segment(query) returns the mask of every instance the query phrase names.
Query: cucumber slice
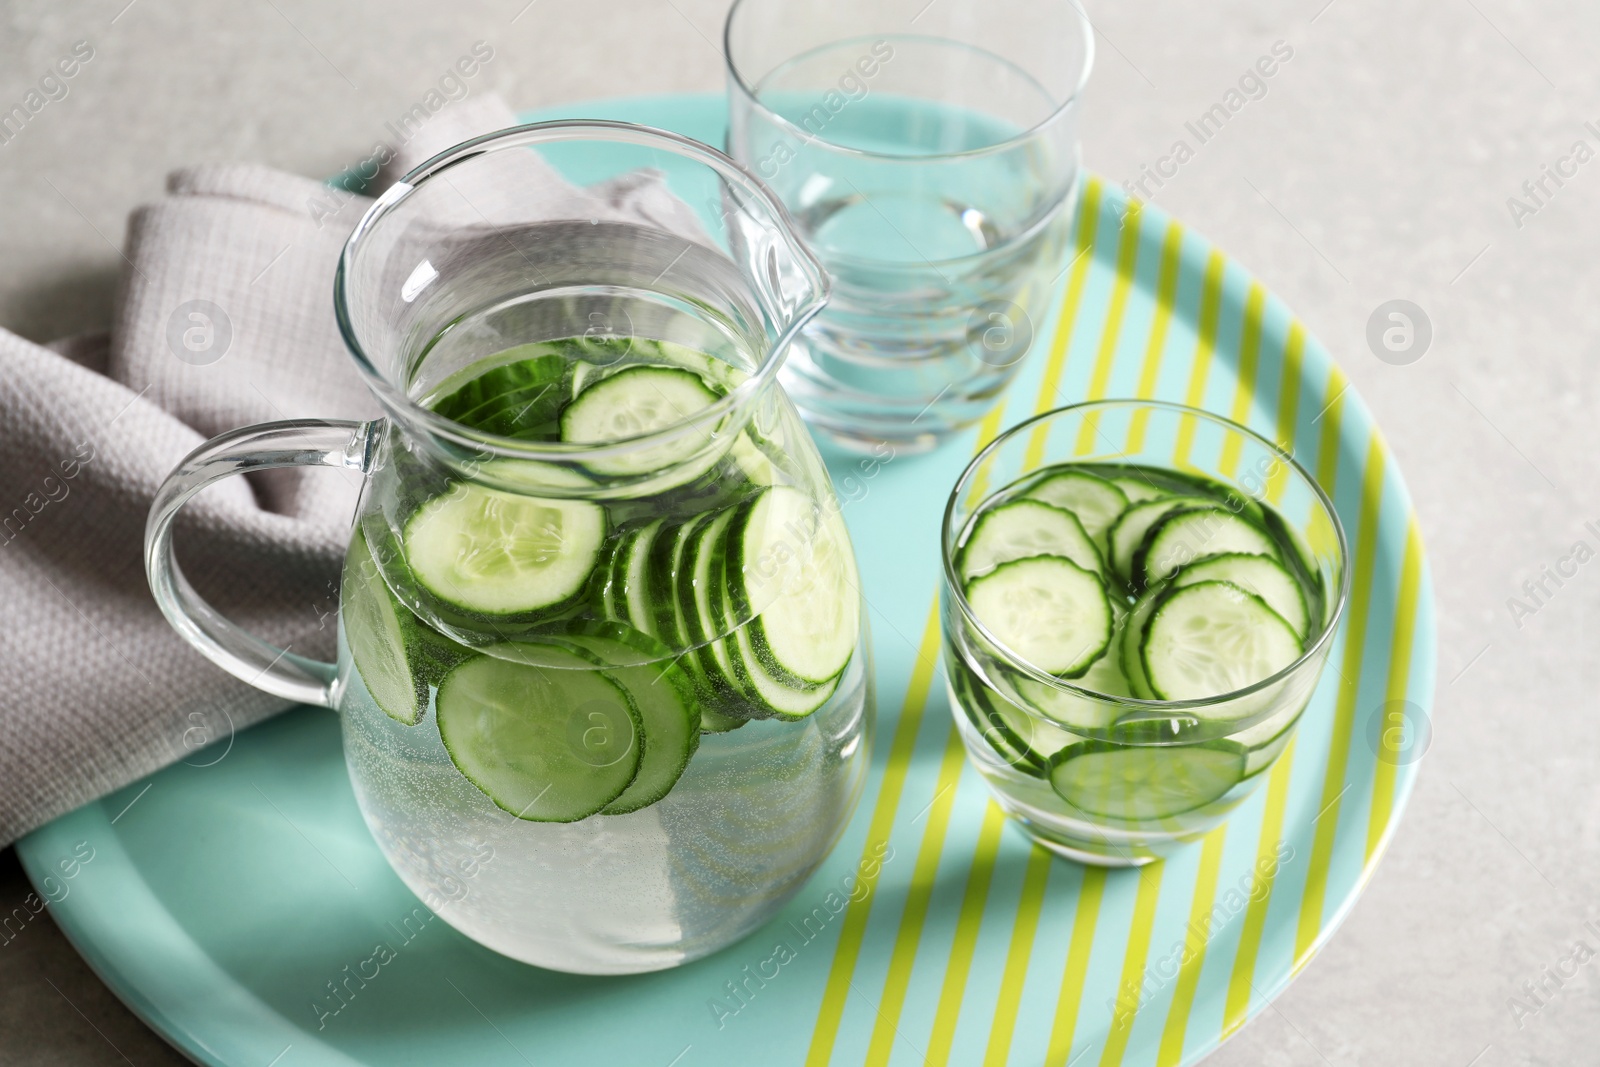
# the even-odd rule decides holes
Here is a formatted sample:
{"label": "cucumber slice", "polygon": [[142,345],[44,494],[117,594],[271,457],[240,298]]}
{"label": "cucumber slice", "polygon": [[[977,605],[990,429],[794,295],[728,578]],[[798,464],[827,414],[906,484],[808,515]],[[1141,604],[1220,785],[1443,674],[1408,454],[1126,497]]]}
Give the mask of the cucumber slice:
{"label": "cucumber slice", "polygon": [[1082,742],[1056,755],[1049,769],[1050,782],[1058,795],[1081,811],[1094,816],[1134,822],[1164,819],[1190,812],[1217,801],[1243,779],[1246,760],[1244,749],[1227,741],[1184,746],[1127,746],[1092,740]]}
{"label": "cucumber slice", "polygon": [[702,708],[700,715],[700,732],[705,733],[722,733],[737,729],[747,724],[751,720],[726,714],[710,708]]}
{"label": "cucumber slice", "polygon": [[597,334],[588,336],[568,338],[569,352],[573,357],[573,371],[569,391],[571,399],[575,399],[596,382],[631,368],[643,365],[656,365],[663,362],[659,341],[634,335],[620,337]]}
{"label": "cucumber slice", "polygon": [[737,691],[734,668],[724,635],[725,630],[720,612],[714,610],[713,597],[724,580],[721,563],[724,553],[723,538],[736,514],[736,509],[724,509],[703,525],[686,551],[686,559],[677,592],[685,616],[688,639],[695,649],[702,670],[713,683],[720,682],[723,690]]}
{"label": "cucumber slice", "polygon": [[846,668],[856,646],[860,622],[859,582],[848,534],[836,509],[821,513],[810,496],[790,486],[772,486],[741,506],[726,536],[725,578],[727,622],[741,627],[740,648],[747,646],[761,668],[757,673],[791,689],[811,689],[836,679]]}
{"label": "cucumber slice", "polygon": [[463,645],[438,632],[401,607],[403,630],[407,635],[407,658],[416,679],[424,688],[419,690],[425,697],[427,686],[438,686],[454,667],[478,654],[477,650]]}
{"label": "cucumber slice", "polygon": [[[752,645],[771,674],[799,688],[822,684],[843,673],[856,647],[860,624],[859,580],[849,535],[839,509],[824,508],[808,547],[797,553],[787,568],[795,573],[781,579],[781,591],[750,624]],[[751,525],[764,522],[759,513],[770,493],[757,500],[750,513]]]}
{"label": "cucumber slice", "polygon": [[660,360],[666,363],[684,368],[697,374],[714,387],[729,393],[749,379],[749,372],[713,355],[688,346],[669,341],[661,341],[657,343]]}
{"label": "cucumber slice", "polygon": [[708,517],[701,513],[676,526],[658,532],[646,566],[647,611],[654,617],[656,635],[675,652],[690,647],[682,606],[676,594],[684,561],[685,551],[694,534]]}
{"label": "cucumber slice", "polygon": [[[1113,700],[1100,701],[1068,692],[1027,677],[1018,677],[1015,683],[1019,696],[1046,718],[1069,729],[1092,731],[1108,729],[1122,712],[1122,707]],[[1113,647],[1093,663],[1075,684],[1083,688],[1112,697],[1134,695],[1121,667],[1120,649]]]}
{"label": "cucumber slice", "polygon": [[[1035,777],[1043,777],[1044,772],[1032,753],[1016,741],[1015,735],[996,722],[988,701],[977,691],[982,683],[975,681],[958,681],[952,676],[949,687],[953,704],[962,709],[968,720],[994,753],[1006,764],[1019,773]],[[966,670],[958,670],[956,674],[968,674]]]}
{"label": "cucumber slice", "polygon": [[708,707],[722,708],[731,694],[729,685],[707,656],[703,656],[697,641],[698,622],[692,597],[691,587],[696,545],[713,516],[709,514],[702,514],[686,540],[675,571],[676,578],[672,586],[672,612],[678,632],[682,635],[676,661],[693,681],[699,702]]}
{"label": "cucumber slice", "polygon": [[1198,497],[1175,497],[1169,496],[1131,506],[1116,521],[1108,532],[1110,547],[1110,561],[1113,571],[1126,581],[1133,582],[1135,557],[1151,527],[1167,514],[1181,507],[1205,506],[1210,502]]}
{"label": "cucumber slice", "polygon": [[1298,712],[1286,715],[1281,709],[1265,719],[1237,732],[1228,735],[1228,739],[1250,750],[1261,747],[1276,739],[1287,730],[1292,728],[1298,720]]}
{"label": "cucumber slice", "polygon": [[1260,598],[1230,583],[1212,580],[1165,591],[1155,607],[1144,630],[1141,652],[1146,677],[1157,698],[1165,700],[1193,700],[1222,696],[1261,681],[1293,663],[1302,653],[1301,641],[1289,625]]}
{"label": "cucumber slice", "polygon": [[[570,351],[576,356],[577,366],[591,375],[625,367],[631,363],[650,362],[660,358],[659,341],[630,334],[618,336],[603,329],[592,328],[584,333],[565,339]],[[581,391],[581,386],[574,385],[573,396]]]}
{"label": "cucumber slice", "polygon": [[982,512],[961,550],[958,561],[963,580],[968,581],[1011,561],[1042,555],[1061,557],[1096,575],[1104,575],[1104,565],[1098,549],[1076,516],[1069,512],[1036,500],[1018,499]]}
{"label": "cucumber slice", "polygon": [[621,684],[632,700],[642,722],[642,751],[637,775],[620,796],[601,809],[601,815],[618,815],[640,810],[664,798],[684,772],[699,743],[701,716],[694,703],[692,685],[684,672],[671,661],[642,663],[637,661],[654,642],[630,639],[622,628],[579,625],[547,641],[596,658],[605,668],[607,675]]}
{"label": "cucumber slice", "polygon": [[1143,700],[1157,700],[1146,676],[1142,656],[1142,645],[1145,628],[1164,588],[1146,592],[1135,604],[1124,626],[1118,651],[1119,663],[1132,695]]}
{"label": "cucumber slice", "polygon": [[1267,770],[1285,750],[1294,733],[1296,722],[1278,732],[1274,737],[1264,743],[1248,749],[1244,771],[1244,776],[1248,778]]}
{"label": "cucumber slice", "polygon": [[648,596],[648,569],[652,551],[664,525],[663,520],[657,519],[641,528],[631,544],[623,565],[619,608],[627,621],[632,627],[653,638],[659,637],[656,612],[651,608]]}
{"label": "cucumber slice", "polygon": [[486,461],[479,468],[480,480],[494,487],[522,495],[541,497],[554,490],[563,495],[565,490],[593,490],[596,486],[595,480],[571,466],[537,460],[505,458]]}
{"label": "cucumber slice", "polygon": [[730,588],[726,578],[729,555],[723,555],[723,582],[719,585],[712,581],[712,610],[727,636],[720,641],[728,656],[732,689],[740,698],[723,710],[732,718],[772,718],[795,719],[804,718],[825,704],[837,686],[838,678],[822,685],[798,685],[788,678],[775,676],[768,669],[751,636],[752,624],[737,625]]}
{"label": "cucumber slice", "polygon": [[614,540],[607,556],[595,570],[596,597],[599,603],[601,615],[606,619],[626,622],[625,609],[622,599],[622,587],[625,563],[637,531],[629,531]]}
{"label": "cucumber slice", "polygon": [[636,777],[641,761],[642,720],[626,690],[589,658],[549,646],[510,643],[494,646],[452,671],[438,690],[436,706],[441,739],[455,767],[499,807],[520,819],[544,822],[575,822],[598,813],[622,795]]}
{"label": "cucumber slice", "polygon": [[1020,754],[1027,766],[1016,768],[1037,777],[1043,777],[1054,754],[1081,740],[1081,737],[1042,717],[1007,700],[1003,695],[996,693],[987,703],[988,723],[1005,741],[1008,746]]}
{"label": "cucumber slice", "polygon": [[[688,370],[671,367],[636,365],[593,383],[565,408],[560,419],[561,441],[576,443],[600,443],[625,440],[665,430],[695,415],[719,399],[719,394],[711,389],[700,376]],[[705,433],[688,433],[682,437],[621,456],[587,462],[592,471],[618,477],[643,474],[686,463],[713,443]],[[698,476],[721,455],[713,450],[707,462],[689,463],[684,471],[673,471],[674,480],[686,482]]]}
{"label": "cucumber slice", "polygon": [[748,429],[736,435],[729,453],[747,481],[756,486],[768,486],[780,484],[782,477],[776,464],[754,441]]}
{"label": "cucumber slice", "polygon": [[408,521],[404,540],[407,562],[418,583],[436,598],[463,611],[482,616],[504,616],[546,612],[563,606],[582,592],[600,557],[607,526],[604,509],[588,501],[535,498],[459,483],[452,491],[428,501]]}
{"label": "cucumber slice", "polygon": [[428,697],[427,684],[413,672],[406,648],[411,642],[407,630],[418,625],[407,609],[398,603],[378,569],[362,532],[358,527],[348,549],[341,582],[341,620],[354,666],[374,701],[388,716],[408,726],[418,724],[424,715]]}
{"label": "cucumber slice", "polygon": [[1221,505],[1230,512],[1242,516],[1248,521],[1259,524],[1264,511],[1257,501],[1242,494],[1231,485],[1195,472],[1164,468],[1135,468],[1135,476],[1148,475],[1150,480],[1160,485],[1163,481],[1171,486],[1173,495],[1191,495],[1203,497],[1208,503]]}
{"label": "cucumber slice", "polygon": [[735,686],[745,699],[728,709],[737,716],[794,720],[806,717],[825,705],[837,688],[843,673],[820,685],[796,685],[791,678],[776,676],[767,668],[764,656],[756,649],[752,635],[753,623],[735,627],[732,593],[735,584],[726,581],[715,591],[713,606],[731,632],[725,642],[729,650]]}
{"label": "cucumber slice", "polygon": [[1263,528],[1279,548],[1282,561],[1285,567],[1295,578],[1304,596],[1307,618],[1306,636],[1309,640],[1310,631],[1322,625],[1327,602],[1322,573],[1314,555],[1299,532],[1293,527],[1274,509],[1267,507],[1263,509]]}
{"label": "cucumber slice", "polygon": [[800,579],[804,570],[796,563],[815,535],[818,508],[807,494],[790,486],[773,486],[744,502],[727,542],[727,588],[734,618],[742,622],[756,617],[784,592],[787,583]]}
{"label": "cucumber slice", "polygon": [[1069,678],[1081,675],[1105,652],[1111,638],[1114,616],[1101,579],[1095,574],[1066,559],[1053,556],[1039,556],[1005,563],[971,582],[966,593],[974,614],[1000,643],[1032,665],[1048,673]]}
{"label": "cucumber slice", "polygon": [[1277,550],[1270,538],[1258,526],[1217,506],[1176,509],[1161,517],[1149,530],[1133,562],[1134,580],[1147,587],[1155,581],[1169,577],[1182,567],[1208,556],[1224,554],[1253,554],[1278,559]]}
{"label": "cucumber slice", "polygon": [[481,373],[428,405],[438,414],[469,427],[501,436],[527,440],[554,440],[558,434],[557,418],[566,399],[562,385],[569,360],[551,343],[534,343],[515,347],[490,358],[508,361]]}
{"label": "cucumber slice", "polygon": [[[744,706],[752,709],[752,717],[768,717],[792,720],[805,718],[824,706],[833,695],[840,681],[838,676],[821,685],[803,689],[794,687],[767,671],[759,655],[752,646],[750,633],[751,627],[747,625],[734,631],[734,664],[742,688],[752,702]],[[759,704],[759,712],[751,708],[751,704]]]}
{"label": "cucumber slice", "polygon": [[1122,491],[1131,505],[1159,499],[1172,495],[1151,480],[1135,475],[1126,475],[1107,479]]}
{"label": "cucumber slice", "polygon": [[1068,469],[1046,476],[1024,494],[1024,498],[1036,500],[1073,513],[1103,556],[1108,550],[1107,534],[1111,525],[1129,505],[1129,497],[1115,484],[1090,473]]}
{"label": "cucumber slice", "polygon": [[1304,592],[1299,582],[1277,561],[1264,555],[1229,553],[1208,558],[1185,567],[1174,576],[1173,585],[1181,587],[1209,580],[1217,580],[1229,582],[1259,597],[1288,623],[1303,643],[1308,631],[1309,617]]}

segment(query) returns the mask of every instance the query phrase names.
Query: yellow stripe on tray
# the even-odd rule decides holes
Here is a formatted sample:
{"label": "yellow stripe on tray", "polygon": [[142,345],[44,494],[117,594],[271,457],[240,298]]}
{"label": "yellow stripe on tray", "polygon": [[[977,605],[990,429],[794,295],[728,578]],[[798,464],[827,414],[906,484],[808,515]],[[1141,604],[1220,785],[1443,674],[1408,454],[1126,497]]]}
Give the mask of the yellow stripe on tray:
{"label": "yellow stripe on tray", "polygon": [[1348,381],[1341,370],[1335,365],[1330,368],[1327,386],[1324,392],[1324,406],[1313,421],[1320,423],[1317,458],[1316,479],[1331,499],[1336,491],[1339,462],[1339,439],[1345,394],[1348,388]]}
{"label": "yellow stripe on tray", "polygon": [[[1076,321],[1093,259],[1092,251],[1098,232],[1100,206],[1103,188],[1100,180],[1089,180],[1078,215],[1078,237],[1069,279],[1048,358],[1044,368],[1033,414],[1038,415],[1058,406],[1055,402],[1065,365],[1065,356]],[[1024,469],[1031,469],[1041,464],[1047,435],[1041,426],[1033,431],[1024,457]]]}
{"label": "yellow stripe on tray", "polygon": [[1236,1032],[1247,1021],[1255,967],[1261,943],[1273,885],[1282,862],[1279,853],[1297,738],[1291,738],[1280,758],[1269,773],[1268,789],[1258,842],[1252,887],[1226,995],[1222,1035],[1224,1039]]}
{"label": "yellow stripe on tray", "polygon": [[[1163,238],[1157,290],[1157,299],[1134,396],[1140,399],[1149,399],[1154,396],[1163,359],[1166,341],[1175,304],[1180,271],[1183,231],[1177,222],[1169,221]],[[1130,421],[1127,449],[1128,454],[1136,454],[1143,448],[1148,419],[1147,410],[1138,410]]]}
{"label": "yellow stripe on tray", "polygon": [[1048,359],[1044,367],[1033,414],[1038,415],[1059,405],[1055,402],[1065,366],[1065,357],[1090,274],[1094,257],[1093,250],[1098,238],[1103,185],[1098,179],[1092,179],[1087,183],[1078,218],[1078,235],[1071,273]]}
{"label": "yellow stripe on tray", "polygon": [[1198,987],[1198,981],[1205,959],[1227,827],[1225,823],[1204,836],[1188,922],[1185,928],[1185,945],[1172,1001],[1163,1030],[1157,1057],[1158,1067],[1177,1067],[1181,1060],[1188,1019]]}
{"label": "yellow stripe on tray", "polygon": [[[1216,344],[1220,315],[1222,286],[1226,262],[1220,252],[1212,250],[1208,256],[1204,274],[1197,340],[1189,384],[1183,403],[1192,408],[1202,408],[1207,379]],[[1179,422],[1174,453],[1174,466],[1180,470],[1189,467],[1188,459],[1192,450],[1196,424],[1192,417],[1182,417]]]}
{"label": "yellow stripe on tray", "polygon": [[1101,867],[1086,867],[1080,885],[1069,947],[1045,1061],[1046,1067],[1068,1067],[1072,1060],[1072,1045],[1106,880],[1106,869]]}
{"label": "yellow stripe on tray", "polygon": [[[1302,324],[1296,319],[1290,323],[1280,370],[1280,390],[1274,442],[1292,457],[1295,453],[1295,438],[1306,333]],[[1265,494],[1269,503],[1279,504],[1288,483],[1289,470],[1287,464],[1279,463],[1269,472]]]}
{"label": "yellow stripe on tray", "polygon": [[1101,1067],[1117,1067],[1121,1064],[1137,1014],[1165,863],[1155,862],[1140,869],[1128,943],[1125,950],[1112,1023],[1099,1063]]}
{"label": "yellow stripe on tray", "polygon": [[[892,1052],[899,1021],[936,878],[940,856],[965,759],[964,749],[952,722],[947,725],[940,769],[902,914],[892,949],[882,997],[877,1005],[865,1063],[886,1065]],[[974,452],[980,452],[996,436],[1003,409],[998,406],[981,426]],[[931,609],[929,625],[937,629],[939,601],[936,593]],[[985,486],[975,480],[972,493],[980,498]]]}
{"label": "yellow stripe on tray", "polygon": [[1370,867],[1387,830],[1393,805],[1396,774],[1401,763],[1418,757],[1408,748],[1399,748],[1396,741],[1408,746],[1427,743],[1427,735],[1418,733],[1427,727],[1413,720],[1414,711],[1404,703],[1409,687],[1409,674],[1420,595],[1424,552],[1418,523],[1414,515],[1409,520],[1398,592],[1383,721],[1377,762],[1374,768],[1373,796],[1369,818],[1364,867]]}
{"label": "yellow stripe on tray", "polygon": [[[1324,775],[1306,881],[1297,922],[1293,971],[1297,973],[1308,961],[1321,933],[1327,883],[1343,795],[1348,787],[1345,779],[1359,693],[1359,680],[1368,625],[1377,547],[1379,511],[1386,472],[1381,439],[1372,431],[1361,473],[1360,515],[1353,559],[1353,578],[1333,731]],[[1337,371],[1330,379],[1343,379]],[[1336,404],[1342,407],[1342,391]]]}
{"label": "yellow stripe on tray", "polygon": [[[1256,376],[1259,370],[1262,327],[1266,292],[1261,283],[1253,281],[1249,287],[1244,311],[1237,376],[1239,386],[1236,390],[1228,417],[1235,423],[1248,426],[1255,401]],[[1243,439],[1234,434],[1224,438],[1219,460],[1219,471],[1226,476],[1235,476],[1241,455]]]}
{"label": "yellow stripe on tray", "polygon": [[[942,848],[965,760],[965,750],[954,728],[947,730],[936,786],[891,955],[882,995],[878,1003],[865,1063],[874,1067],[888,1063],[899,1028],[899,1018],[903,1009],[921,935],[935,886]],[[968,882],[982,878],[986,894],[988,873],[968,867]],[[961,919],[968,918],[964,904]]]}
{"label": "yellow stripe on tray", "polygon": [[[929,614],[908,689],[890,746],[883,781],[877,796],[858,871],[875,865],[877,845],[889,840],[939,653],[939,618],[936,610]],[[806,1061],[807,1067],[825,1067],[831,1057],[863,938],[876,886],[876,876],[868,892],[858,899],[853,897],[847,907],[825,988],[818,1020]]]}
{"label": "yellow stripe on tray", "polygon": [[934,1016],[934,1025],[924,1061],[925,1067],[942,1067],[949,1061],[965,986],[976,948],[977,938],[987,901],[1005,819],[1004,813],[992,799],[986,805],[973,864],[969,874],[958,916],[952,947]]}
{"label": "yellow stripe on tray", "polygon": [[1033,945],[1036,936],[1049,875],[1054,856],[1041,846],[1033,845],[1028,859],[1016,918],[1003,972],[1001,986],[983,1063],[984,1067],[1004,1067],[1008,1057],[1020,1008],[1021,998]]}
{"label": "yellow stripe on tray", "polygon": [[[1108,310],[1085,399],[1089,401],[1105,398],[1117,350],[1130,292],[1135,276],[1138,252],[1141,243],[1142,203],[1133,199],[1123,215],[1114,282]],[[1090,412],[1080,426],[1075,455],[1088,455],[1095,451],[1095,440],[1100,412]]]}
{"label": "yellow stripe on tray", "polygon": [[[874,807],[861,862],[863,869],[876,858],[875,847],[890,838],[939,657],[939,596],[935,593],[917,654],[906,697],[893,736],[882,783]],[[875,892],[870,892],[848,903],[806,1061],[806,1067],[825,1067],[831,1058],[858,961]],[[1006,407],[1003,399],[980,425],[973,453],[981,452],[996,435]]]}

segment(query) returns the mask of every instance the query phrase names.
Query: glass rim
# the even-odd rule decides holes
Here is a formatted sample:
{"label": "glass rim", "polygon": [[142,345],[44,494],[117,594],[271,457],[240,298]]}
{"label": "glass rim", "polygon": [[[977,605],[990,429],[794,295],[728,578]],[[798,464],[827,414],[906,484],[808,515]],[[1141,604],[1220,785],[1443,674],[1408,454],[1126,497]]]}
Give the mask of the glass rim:
{"label": "glass rim", "polygon": [[[550,461],[590,460],[623,457],[640,449],[668,444],[699,430],[710,440],[727,417],[750,404],[773,383],[794,338],[830,297],[830,279],[818,259],[798,235],[798,228],[784,204],[743,164],[715,148],[680,134],[641,124],[604,119],[564,119],[517,125],[479,135],[446,148],[414,167],[381,194],[358,221],[342,247],[334,279],[334,309],[339,330],[348,351],[384,409],[409,424],[419,424],[433,436],[460,447],[499,458]],[[488,153],[549,143],[580,141],[607,141],[661,149],[710,167],[725,181],[738,186],[768,210],[811,290],[808,298],[790,318],[746,380],[704,408],[657,431],[600,443],[532,442],[479,431],[445,417],[420,404],[376,365],[358,338],[349,305],[350,275],[369,234],[427,183],[450,169]]]}
{"label": "glass rim", "polygon": [[[947,500],[943,516],[940,543],[941,565],[946,587],[964,618],[989,644],[1009,657],[1008,667],[1032,679],[1075,696],[1132,707],[1135,714],[1146,712],[1169,718],[1188,710],[1207,708],[1258,693],[1287,680],[1331,644],[1345,613],[1352,581],[1348,544],[1343,524],[1331,498],[1313,476],[1283,448],[1262,435],[1226,417],[1170,401],[1115,398],[1070,404],[1035,415],[998,435],[964,469]],[[973,612],[954,567],[956,530],[951,529],[957,504],[965,496],[980,466],[1007,442],[1045,421],[1078,411],[1140,408],[1155,408],[1179,415],[1196,417],[1261,444],[1311,488],[1315,500],[1332,522],[1337,549],[1338,583],[1332,611],[1318,636],[1291,664],[1246,687],[1215,696],[1182,700],[1145,699],[1101,693],[1043,671],[999,640]],[[1245,729],[1274,712],[1239,719],[1237,729]],[[1189,743],[1206,743],[1203,738]]]}
{"label": "glass rim", "polygon": [[[724,21],[722,40],[724,65],[731,82],[765,117],[808,143],[821,144],[844,155],[881,162],[914,164],[969,159],[1010,150],[1033,138],[1062,119],[1080,99],[1091,75],[1095,56],[1094,28],[1079,0],[1060,0],[1076,13],[1080,32],[1082,68],[1074,86],[1042,119],[1016,134],[997,143],[959,151],[909,155],[888,154],[850,147],[812,133],[769,108],[761,99],[735,60],[732,33],[734,20],[746,5],[762,0],[734,0]],[[952,41],[956,39],[934,35],[912,35],[921,40]]]}

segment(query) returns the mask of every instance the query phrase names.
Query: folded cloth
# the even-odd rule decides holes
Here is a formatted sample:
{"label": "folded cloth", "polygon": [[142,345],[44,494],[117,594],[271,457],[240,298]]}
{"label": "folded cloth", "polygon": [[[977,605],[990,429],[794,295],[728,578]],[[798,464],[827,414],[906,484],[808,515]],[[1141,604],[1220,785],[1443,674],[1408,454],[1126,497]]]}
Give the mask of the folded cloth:
{"label": "folded cloth", "polygon": [[[332,278],[343,241],[371,200],[310,179],[247,164],[218,164],[177,171],[168,178],[168,197],[131,215],[111,334],[38,346],[0,329],[0,596],[9,620],[0,630],[0,846],[60,814],[180,759],[201,767],[224,759],[235,732],[287,706],[211,665],[168,627],[147,589],[142,560],[142,537],[151,499],[171,468],[208,437],[245,424],[288,418],[370,418],[378,411],[342,344],[333,313]],[[350,471],[284,469],[224,482],[199,495],[179,522],[178,554],[189,580],[225,615],[273,643],[328,660],[334,653],[338,574],[360,481]],[[487,94],[450,105],[389,156],[369,185],[374,193],[445,146],[516,122],[505,103]],[[594,189],[616,218],[681,223],[687,210],[654,174],[629,174]],[[579,193],[531,152],[516,154],[530,193],[558,203]]]}

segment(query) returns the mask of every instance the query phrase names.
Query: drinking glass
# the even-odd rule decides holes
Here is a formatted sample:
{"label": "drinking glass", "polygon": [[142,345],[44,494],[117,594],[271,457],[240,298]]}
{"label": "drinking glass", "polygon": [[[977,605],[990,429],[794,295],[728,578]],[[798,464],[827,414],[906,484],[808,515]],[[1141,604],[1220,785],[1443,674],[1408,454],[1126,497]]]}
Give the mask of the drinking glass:
{"label": "drinking glass", "polygon": [[[949,498],[943,525],[943,650],[954,718],[971,761],[1002,808],[1035,840],[1059,854],[1094,865],[1125,866],[1146,864],[1209,831],[1254,791],[1286,748],[1318,682],[1349,592],[1345,536],[1333,505],[1316,481],[1280,448],[1244,427],[1200,410],[1154,401],[1109,400],[1064,407],[1023,422],[996,439],[967,467]],[[1245,688],[1203,699],[1163,701],[1105,694],[1042,670],[1003,645],[976,615],[964,591],[958,560],[976,512],[1044,469],[1066,463],[1146,467],[1169,471],[1179,480],[1198,474],[1226,488],[1229,512],[1269,507],[1284,521],[1284,542],[1313,586],[1302,653],[1293,663]],[[1093,791],[1063,787],[1057,768],[1074,757],[1096,761]],[[1189,558],[1201,559],[1216,550],[1197,540]]]}
{"label": "drinking glass", "polygon": [[[378,199],[347,241],[335,280],[335,310],[350,352],[385,414],[372,422],[289,421],[235,430],[202,446],[171,474],[151,509],[146,564],[157,603],[182,635],[224,669],[278,696],[337,710],[354,795],[378,845],[405,883],[455,928],[512,958],[568,972],[625,973],[665,968],[705,955],[757,928],[801,886],[839,837],[862,789],[873,715],[870,656],[851,549],[825,467],[775,377],[794,334],[826,299],[826,278],[768,191],[722,153],[673,134],[612,122],[554,122],[518,127],[463,143],[425,163]],[[225,620],[196,595],[173,559],[172,526],[179,509],[210,482],[245,471],[314,464],[358,471],[365,481],[343,574],[337,663],[315,662],[269,645]],[[561,436],[522,431],[543,419],[560,421]],[[553,181],[552,163],[590,186]],[[663,401],[699,396],[698,403],[667,411]],[[608,432],[569,435],[570,424]]]}
{"label": "drinking glass", "polygon": [[1039,338],[1070,235],[1079,185],[1078,98],[1091,66],[1093,32],[1076,0],[735,0],[725,30],[730,107],[727,149],[776,191],[834,280],[829,306],[809,325],[783,371],[783,384],[815,431],[849,449],[878,451],[885,442],[900,452],[927,450],[991,410]]}

